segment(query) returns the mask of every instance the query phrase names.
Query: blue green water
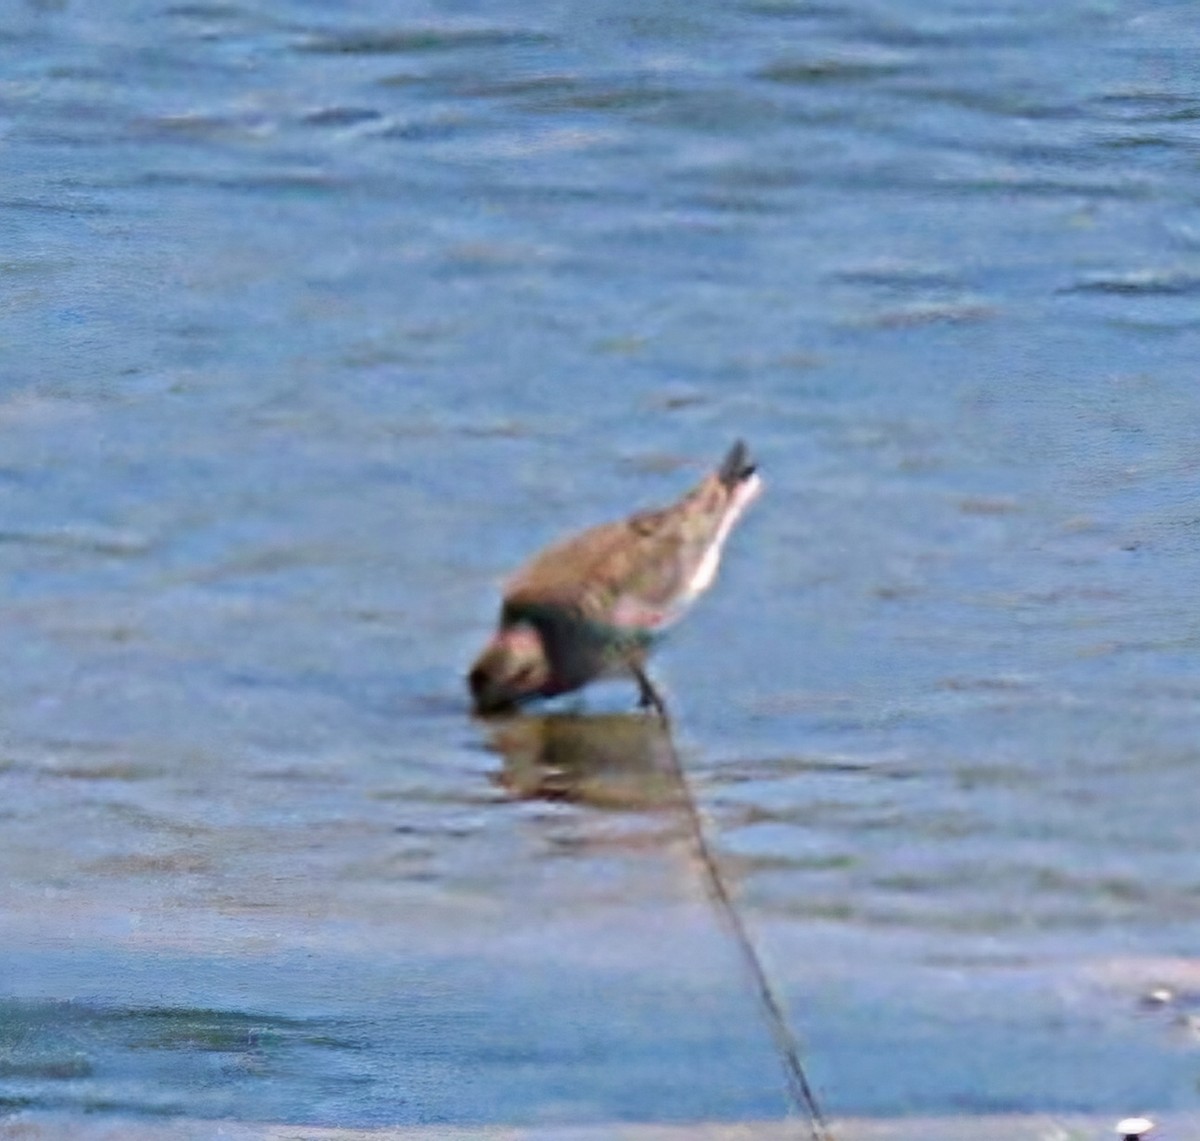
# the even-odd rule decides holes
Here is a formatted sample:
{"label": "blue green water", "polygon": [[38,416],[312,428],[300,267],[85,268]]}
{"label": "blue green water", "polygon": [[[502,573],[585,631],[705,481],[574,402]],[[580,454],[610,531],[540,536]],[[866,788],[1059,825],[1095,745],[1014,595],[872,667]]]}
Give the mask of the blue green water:
{"label": "blue green water", "polygon": [[[742,435],[756,451],[768,489],[733,539],[721,578],[655,664],[719,849],[796,1022],[827,1107],[838,1115],[1197,1106],[1200,897],[1195,788],[1199,754],[1200,190],[1196,178],[1200,28],[1189,5],[1078,0],[533,4],[13,0],[0,17],[0,596],[0,1108],[347,1124],[732,1119],[782,1113],[779,1073],[735,958],[710,915],[662,778],[662,742],[634,718],[630,686],[589,694],[590,721],[533,718],[492,729],[469,720],[461,676],[493,620],[499,581],[520,559],[563,531],[674,497]],[[1174,997],[1152,1010],[1139,997],[1161,982]]]}

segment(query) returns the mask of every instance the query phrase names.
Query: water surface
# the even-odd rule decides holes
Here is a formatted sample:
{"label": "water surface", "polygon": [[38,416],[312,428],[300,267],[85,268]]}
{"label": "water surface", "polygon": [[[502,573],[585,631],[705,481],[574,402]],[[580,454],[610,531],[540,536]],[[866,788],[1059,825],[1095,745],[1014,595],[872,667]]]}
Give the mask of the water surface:
{"label": "water surface", "polygon": [[764,1118],[783,1113],[778,1071],[734,956],[708,912],[663,773],[663,744],[620,686],[587,697],[587,714],[488,727],[467,718],[460,675],[493,620],[497,583],[518,560],[562,531],[673,497],[743,434],[758,453],[769,490],[733,541],[720,585],[672,640],[656,667],[717,842],[834,1114],[1196,1109],[1200,874],[1195,854],[1197,719],[1200,209],[1195,173],[1200,29],[1190,5],[1073,0],[591,4],[208,2],[12,3],[0,20],[0,543],[6,659],[0,695],[0,1105],[8,1111],[358,1125]]}

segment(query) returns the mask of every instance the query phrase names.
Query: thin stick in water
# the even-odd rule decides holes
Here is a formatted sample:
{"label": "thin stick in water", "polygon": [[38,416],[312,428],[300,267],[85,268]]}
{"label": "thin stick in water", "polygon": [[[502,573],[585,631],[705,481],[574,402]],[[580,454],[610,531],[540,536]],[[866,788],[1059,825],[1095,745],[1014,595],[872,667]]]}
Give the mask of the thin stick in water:
{"label": "thin stick in water", "polygon": [[639,667],[635,667],[635,675],[648,702],[658,714],[663,728],[673,775],[679,786],[693,846],[705,874],[706,884],[720,916],[738,948],[767,1021],[774,1044],[782,1060],[790,1096],[796,1110],[810,1119],[812,1141],[834,1141],[833,1135],[803,1066],[799,1042],[788,1024],[782,1005],[766,973],[761,960],[727,885],[719,863],[708,841],[702,817],[673,738],[670,719],[663,699]]}

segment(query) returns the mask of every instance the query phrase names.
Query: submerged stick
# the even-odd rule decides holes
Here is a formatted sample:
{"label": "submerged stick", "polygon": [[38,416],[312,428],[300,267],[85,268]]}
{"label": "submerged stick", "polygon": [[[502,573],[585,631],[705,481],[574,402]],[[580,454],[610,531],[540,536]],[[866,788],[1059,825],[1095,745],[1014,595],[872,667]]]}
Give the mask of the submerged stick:
{"label": "submerged stick", "polygon": [[719,863],[708,841],[702,816],[673,739],[671,724],[664,701],[639,668],[635,667],[635,675],[659,717],[664,731],[673,775],[679,786],[694,848],[705,873],[706,885],[720,917],[738,948],[764,1014],[775,1046],[782,1060],[790,1098],[796,1110],[809,1118],[813,1141],[835,1141],[803,1065],[799,1041],[788,1023],[781,1003],[768,977],[746,926],[727,886]]}

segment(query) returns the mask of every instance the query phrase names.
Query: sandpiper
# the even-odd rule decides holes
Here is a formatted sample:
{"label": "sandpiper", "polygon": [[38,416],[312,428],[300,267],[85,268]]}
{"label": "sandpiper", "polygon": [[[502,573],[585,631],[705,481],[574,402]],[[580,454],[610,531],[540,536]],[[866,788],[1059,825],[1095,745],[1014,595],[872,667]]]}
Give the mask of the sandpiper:
{"label": "sandpiper", "polygon": [[744,510],[760,492],[763,484],[742,440],[735,442],[720,466],[677,502],[663,509],[639,512],[623,520],[593,527],[543,550],[509,580],[504,593],[498,628],[467,676],[476,713],[506,712],[526,700],[574,691],[601,677],[628,676],[637,682],[641,704],[664,708],[645,672],[645,660],[657,636],[679,619],[715,578],[725,541]]}

